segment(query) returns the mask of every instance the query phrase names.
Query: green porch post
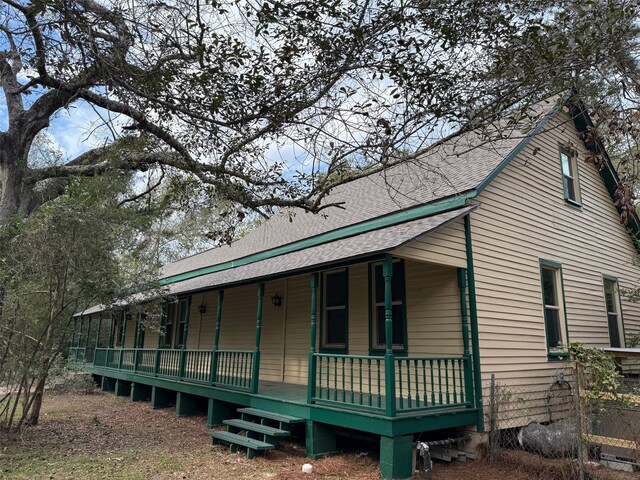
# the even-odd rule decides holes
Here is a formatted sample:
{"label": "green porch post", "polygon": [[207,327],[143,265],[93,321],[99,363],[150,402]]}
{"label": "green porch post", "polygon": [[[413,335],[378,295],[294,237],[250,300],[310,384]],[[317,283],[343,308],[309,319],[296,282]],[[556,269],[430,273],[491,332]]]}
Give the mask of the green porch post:
{"label": "green porch post", "polygon": [[[94,352],[93,359],[94,363],[96,358],[95,353],[96,349],[98,349],[100,345],[100,341],[102,326],[102,321],[103,313],[101,312],[99,313],[98,322],[98,326],[96,334]],[[105,356],[105,360],[106,362],[106,358]],[[101,365],[99,366],[103,366],[105,365]]]}
{"label": "green porch post", "polygon": [[468,214],[464,217],[465,239],[467,267],[469,305],[470,309],[471,329],[471,335],[473,362],[473,371],[476,406],[479,410],[476,425],[479,432],[484,432],[483,415],[482,384],[480,361],[479,338],[478,327],[477,304],[476,297],[474,267],[470,215]]}
{"label": "green porch post", "polygon": [[216,318],[215,334],[214,339],[214,343],[211,360],[210,383],[213,384],[217,381],[218,355],[219,344],[221,323],[223,302],[224,298],[224,290],[219,290],[218,295]]}
{"label": "green porch post", "polygon": [[308,382],[307,403],[312,403],[316,393],[316,360],[315,356],[316,336],[317,299],[318,279],[318,272],[311,273],[311,313],[310,336],[310,348],[308,362]]}
{"label": "green porch post", "polygon": [[103,314],[102,315],[102,311],[99,315],[98,322],[98,328],[96,333],[95,344],[95,348],[99,348],[101,335]]}
{"label": "green porch post", "polygon": [[136,320],[136,324],[134,340],[134,349],[133,370],[137,372],[138,365],[138,361],[140,344],[141,314],[140,307],[137,307]]}
{"label": "green porch post", "polygon": [[383,268],[383,274],[385,285],[384,297],[385,301],[385,338],[386,342],[385,365],[385,415],[393,418],[396,414],[395,377],[395,358],[393,350],[393,329],[392,306],[392,290],[393,260],[392,255],[386,253]]}
{"label": "green porch post", "polygon": [[465,400],[469,407],[473,406],[473,377],[471,365],[471,357],[469,347],[469,327],[468,320],[467,297],[466,288],[467,290],[467,270],[460,267],[457,271],[460,300],[461,321],[463,345],[464,367],[464,382],[465,388],[464,392]]}
{"label": "green porch post", "polygon": [[87,351],[88,353],[90,334],[91,336],[91,330],[92,318],[93,317],[89,316],[87,322],[87,330],[85,339],[84,348],[83,360],[85,363],[88,357]]}
{"label": "green porch post", "polygon": [[119,358],[119,364],[118,369],[122,369],[123,356],[126,338],[126,330],[129,313],[123,311],[123,323],[121,333],[121,346]]}
{"label": "green porch post", "polygon": [[114,322],[114,317],[113,312],[110,308],[109,312],[110,320],[110,326],[108,338],[107,348],[111,348],[110,349],[114,348],[114,331],[115,327]]}
{"label": "green porch post", "polygon": [[253,360],[252,376],[251,381],[251,392],[256,394],[258,390],[259,380],[260,356],[260,345],[262,321],[262,310],[264,291],[264,283],[260,283],[258,286],[258,300],[256,320],[256,325],[255,348]]}
{"label": "green porch post", "polygon": [[166,302],[163,302],[161,313],[160,322],[160,332],[158,332],[157,348],[156,349],[154,361],[154,373],[156,376],[159,372],[160,364],[160,350],[162,343],[161,344],[163,335],[161,334],[163,326],[165,328],[166,318],[166,310],[167,306]]}
{"label": "green porch post", "polygon": [[190,316],[190,307],[191,299],[189,296],[184,314],[186,318],[184,323],[183,330],[183,339],[180,358],[179,373],[178,379],[184,378],[186,349],[188,333]]}

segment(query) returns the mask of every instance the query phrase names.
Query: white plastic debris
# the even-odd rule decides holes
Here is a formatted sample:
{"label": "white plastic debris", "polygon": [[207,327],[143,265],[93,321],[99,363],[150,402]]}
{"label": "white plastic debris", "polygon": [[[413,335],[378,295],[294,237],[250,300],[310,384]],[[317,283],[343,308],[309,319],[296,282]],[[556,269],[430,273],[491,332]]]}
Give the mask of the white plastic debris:
{"label": "white plastic debris", "polygon": [[313,467],[311,464],[307,463],[302,466],[302,473],[308,474],[312,473]]}

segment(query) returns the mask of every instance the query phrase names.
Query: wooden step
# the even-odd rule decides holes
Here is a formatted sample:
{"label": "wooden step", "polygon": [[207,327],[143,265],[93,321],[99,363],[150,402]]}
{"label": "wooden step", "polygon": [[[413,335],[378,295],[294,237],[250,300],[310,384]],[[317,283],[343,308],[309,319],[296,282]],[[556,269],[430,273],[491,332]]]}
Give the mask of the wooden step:
{"label": "wooden step", "polygon": [[290,432],[288,431],[275,428],[249,421],[237,419],[229,419],[223,421],[223,424],[237,428],[241,430],[249,431],[254,432],[268,436],[273,437],[284,437],[290,435]]}
{"label": "wooden step", "polygon": [[302,423],[306,420],[290,416],[257,409],[253,408],[242,408],[237,411],[243,415],[249,415],[253,417],[263,418],[272,420],[280,422],[282,424],[293,424]]}
{"label": "wooden step", "polygon": [[233,451],[233,447],[241,446],[247,448],[247,458],[253,458],[256,452],[264,452],[275,448],[274,444],[271,444],[241,435],[236,434],[225,431],[209,432],[209,434],[212,438],[212,443],[216,441],[230,445]]}

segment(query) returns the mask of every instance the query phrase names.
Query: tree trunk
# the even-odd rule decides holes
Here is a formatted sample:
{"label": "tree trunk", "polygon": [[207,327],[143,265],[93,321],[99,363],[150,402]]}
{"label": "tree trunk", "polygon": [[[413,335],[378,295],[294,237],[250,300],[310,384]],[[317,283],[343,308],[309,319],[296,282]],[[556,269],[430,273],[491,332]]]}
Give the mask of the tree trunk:
{"label": "tree trunk", "polygon": [[33,189],[27,178],[29,173],[27,160],[31,142],[4,134],[0,139],[0,227],[16,215],[29,215],[32,210]]}

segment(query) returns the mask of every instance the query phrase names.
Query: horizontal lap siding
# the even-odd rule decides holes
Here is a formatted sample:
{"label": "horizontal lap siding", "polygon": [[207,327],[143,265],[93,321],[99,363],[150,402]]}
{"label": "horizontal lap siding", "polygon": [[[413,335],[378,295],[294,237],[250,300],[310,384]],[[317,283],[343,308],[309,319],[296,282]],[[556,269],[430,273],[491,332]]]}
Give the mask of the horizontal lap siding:
{"label": "horizontal lap siding", "polygon": [[407,317],[408,355],[415,356],[461,355],[463,351],[459,292],[455,268],[431,265],[407,260],[405,264],[405,272]]}
{"label": "horizontal lap siding", "polygon": [[466,267],[466,258],[465,241],[463,221],[458,220],[435,231],[419,237],[406,245],[394,250],[393,254],[399,257],[413,259],[426,262],[457,267]]}
{"label": "horizontal lap siding", "polygon": [[287,296],[284,300],[286,304],[286,332],[285,343],[286,347],[284,363],[284,381],[288,383],[307,384],[307,372],[310,336],[311,294],[309,274],[289,278],[287,282]]}
{"label": "horizontal lap siding", "polygon": [[[499,380],[514,385],[549,386],[555,371],[563,365],[547,360],[546,342],[539,268],[539,258],[562,263],[566,306],[570,340],[583,342],[593,346],[605,347],[609,345],[602,279],[603,274],[618,276],[621,288],[632,287],[640,277],[640,269],[631,263],[636,251],[625,229],[620,223],[618,215],[597,169],[581,160],[585,157],[585,149],[579,145],[579,177],[583,207],[581,211],[565,204],[558,148],[558,143],[578,142],[575,130],[567,114],[561,114],[546,132],[536,137],[478,198],[481,206],[472,216],[472,224],[482,366],[485,383],[491,373],[496,373]],[[640,329],[640,307],[623,300],[623,311],[627,336]]]}

